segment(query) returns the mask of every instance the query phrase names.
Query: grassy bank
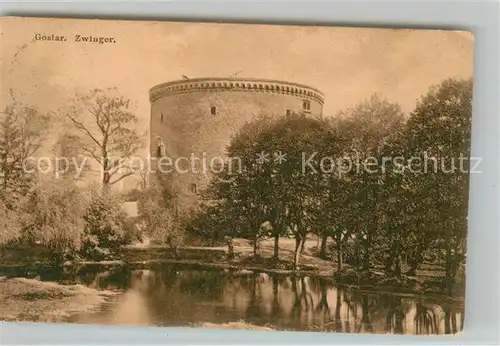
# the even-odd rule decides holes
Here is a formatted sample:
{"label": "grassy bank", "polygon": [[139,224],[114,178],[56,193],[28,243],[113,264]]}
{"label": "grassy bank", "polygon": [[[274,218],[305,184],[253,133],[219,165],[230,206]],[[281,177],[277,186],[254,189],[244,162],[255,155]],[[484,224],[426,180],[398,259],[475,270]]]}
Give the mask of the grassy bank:
{"label": "grassy bank", "polygon": [[62,285],[52,282],[43,282],[35,279],[19,278],[10,278],[0,277],[0,320],[7,321],[53,322],[64,322],[72,314],[92,311],[98,308],[110,298],[114,293],[105,291],[100,291],[80,285]]}

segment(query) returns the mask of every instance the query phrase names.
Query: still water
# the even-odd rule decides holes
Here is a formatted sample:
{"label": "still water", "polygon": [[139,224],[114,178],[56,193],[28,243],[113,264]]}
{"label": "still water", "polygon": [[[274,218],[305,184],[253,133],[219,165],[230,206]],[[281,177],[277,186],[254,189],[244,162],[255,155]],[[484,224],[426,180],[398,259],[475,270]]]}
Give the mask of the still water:
{"label": "still water", "polygon": [[99,267],[79,273],[73,280],[98,289],[118,290],[123,293],[119,295],[100,311],[95,313],[73,316],[71,322],[121,325],[176,326],[186,326],[204,322],[221,323],[240,321],[256,325],[267,326],[281,330],[315,330],[351,333],[360,332],[414,334],[440,334],[461,331],[463,323],[463,305],[458,303],[439,304],[432,299],[414,296],[385,293],[364,292],[335,285],[330,279],[311,277],[294,277],[261,273],[197,268],[175,265],[158,265],[144,269],[121,267],[103,269]]}

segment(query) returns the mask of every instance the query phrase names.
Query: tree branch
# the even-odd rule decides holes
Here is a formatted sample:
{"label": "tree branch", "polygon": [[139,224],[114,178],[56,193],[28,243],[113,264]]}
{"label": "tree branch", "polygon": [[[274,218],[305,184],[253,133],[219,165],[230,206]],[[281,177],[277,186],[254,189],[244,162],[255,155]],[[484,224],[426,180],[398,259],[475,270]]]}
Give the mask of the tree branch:
{"label": "tree branch", "polygon": [[67,117],[75,124],[76,128],[80,130],[82,132],[88,135],[94,143],[95,142],[101,149],[102,147],[101,143],[92,135],[92,134],[85,126],[82,122],[80,122],[70,115],[66,114]]}
{"label": "tree branch", "polygon": [[115,180],[114,181],[110,181],[110,183],[108,184],[112,185],[122,180],[123,179],[136,173],[134,170],[133,172],[129,172],[124,174]]}

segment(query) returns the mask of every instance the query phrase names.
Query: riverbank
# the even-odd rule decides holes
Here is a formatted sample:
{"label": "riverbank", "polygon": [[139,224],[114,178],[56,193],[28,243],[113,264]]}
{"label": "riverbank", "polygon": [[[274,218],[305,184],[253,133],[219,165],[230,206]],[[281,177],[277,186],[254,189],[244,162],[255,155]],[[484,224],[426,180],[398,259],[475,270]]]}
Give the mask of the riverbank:
{"label": "riverbank", "polygon": [[[386,291],[401,294],[424,295],[452,301],[463,301],[465,293],[465,282],[463,278],[459,279],[452,295],[446,295],[442,286],[443,268],[435,265],[425,264],[417,271],[417,275],[412,277],[403,276],[399,278],[385,277],[382,268],[375,268],[368,272],[358,273],[346,263],[341,275],[335,272],[336,265],[334,261],[322,259],[317,256],[319,241],[314,238],[308,239],[300,259],[299,270],[293,270],[294,240],[282,236],[279,245],[279,261],[273,260],[274,246],[274,239],[263,239],[260,243],[258,251],[258,258],[253,258],[253,248],[249,241],[244,239],[233,239],[235,257],[228,260],[227,251],[227,246],[215,247],[191,247],[181,248],[176,251],[166,246],[152,245],[145,247],[128,246],[123,248],[121,258],[108,261],[82,261],[68,262],[62,265],[67,271],[78,271],[78,268],[91,265],[111,267],[118,266],[128,266],[139,269],[146,269],[152,265],[171,264],[185,265],[202,269],[209,268],[233,270],[241,273],[253,271],[271,274],[294,276],[311,276],[322,277],[344,286],[360,290],[379,291]],[[22,265],[17,266],[12,263],[1,270],[0,275],[29,277],[28,272],[37,275],[37,266],[48,267],[40,261],[38,266],[33,264],[28,266],[29,270],[25,273],[18,272],[17,268],[26,267]]]}
{"label": "riverbank", "polygon": [[96,310],[116,293],[108,291],[100,291],[81,285],[62,285],[52,282],[43,282],[36,279],[0,277],[0,320],[5,321],[50,322],[65,322],[72,314],[90,312]]}

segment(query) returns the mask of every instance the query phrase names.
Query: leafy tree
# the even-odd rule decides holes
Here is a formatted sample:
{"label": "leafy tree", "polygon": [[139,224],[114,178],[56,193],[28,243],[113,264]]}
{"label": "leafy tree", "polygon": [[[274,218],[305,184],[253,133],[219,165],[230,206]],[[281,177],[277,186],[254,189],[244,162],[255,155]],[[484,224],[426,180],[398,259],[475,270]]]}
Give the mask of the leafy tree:
{"label": "leafy tree", "polygon": [[[315,169],[305,169],[303,159],[318,152],[318,139],[324,136],[327,131],[322,121],[313,119],[301,114],[293,114],[285,117],[278,118],[275,124],[260,134],[257,139],[257,147],[258,151],[274,153],[275,157],[263,164],[261,169],[268,173],[265,185],[268,194],[264,198],[272,211],[277,209],[279,213],[273,212],[270,216],[279,215],[270,219],[274,227],[279,227],[290,230],[295,237],[294,268],[297,268],[307,233],[311,232],[314,219],[313,214],[320,202],[318,181],[321,177],[321,172]],[[318,165],[317,158],[309,161],[313,168]],[[285,155],[282,159],[279,155]]]}
{"label": "leafy tree", "polygon": [[317,136],[325,130],[322,122],[299,114],[294,114],[289,116],[272,120],[264,118],[246,126],[242,130],[231,142],[228,151],[229,158],[239,158],[241,164],[239,172],[231,172],[228,165],[214,180],[211,188],[213,199],[220,202],[234,219],[248,225],[248,233],[254,238],[254,255],[257,255],[257,242],[262,233],[262,225],[268,221],[272,226],[271,233],[275,239],[275,250],[274,257],[278,259],[278,246],[279,236],[287,230],[292,232],[296,240],[296,246],[293,266],[297,266],[306,235],[311,229],[312,216],[309,209],[317,202],[314,182],[316,177],[314,172],[303,172],[303,152],[315,152]]}
{"label": "leafy tree", "polygon": [[349,168],[348,161],[349,157],[345,155],[345,148],[350,144],[349,139],[340,131],[339,122],[335,119],[329,119],[325,124],[326,129],[322,136],[318,136],[318,148],[320,156],[327,159],[321,166],[323,171],[317,177],[316,183],[318,184],[318,204],[311,212],[313,216],[313,223],[317,226],[318,234],[321,238],[321,243],[319,257],[326,258],[327,237],[332,237],[335,242],[337,257],[337,271],[342,271],[343,253],[343,247],[352,230],[348,228],[347,222],[351,216],[350,202],[349,177],[345,175]]}
{"label": "leafy tree", "polygon": [[386,176],[384,174],[381,160],[386,146],[401,129],[404,122],[404,117],[399,105],[389,102],[375,95],[369,99],[337,115],[338,121],[337,125],[338,131],[344,138],[345,143],[344,154],[351,166],[350,170],[344,176],[344,188],[349,192],[346,205],[350,208],[349,218],[343,218],[347,223],[342,228],[351,231],[355,241],[357,256],[357,266],[361,265],[365,271],[373,265],[372,257],[375,251],[375,241],[382,227],[381,210]]}
{"label": "leafy tree", "polygon": [[183,216],[178,214],[173,197],[169,190],[160,184],[153,184],[143,192],[141,197],[138,202],[139,204],[139,220],[146,235],[150,237],[155,242],[167,244],[176,249],[180,245],[184,238],[183,229]]}
{"label": "leafy tree", "polygon": [[[431,89],[419,102],[408,121],[406,132],[408,150],[411,155],[420,159],[421,164],[412,177],[412,188],[420,206],[421,213],[416,214],[418,219],[415,241],[416,254],[423,253],[430,244],[427,239],[435,240],[432,245],[445,251],[446,284],[447,292],[451,292],[459,265],[465,258],[465,244],[467,232],[467,202],[468,192],[471,119],[472,113],[472,80],[462,80],[448,79]],[[422,261],[421,255],[414,259],[417,267]]]}
{"label": "leafy tree", "polygon": [[266,192],[270,192],[268,184],[268,171],[264,171],[257,161],[257,149],[256,137],[266,128],[271,126],[272,121],[269,117],[263,116],[254,122],[245,124],[239,132],[232,140],[227,150],[228,160],[220,173],[214,175],[211,185],[207,192],[207,198],[219,204],[219,208],[223,208],[234,222],[243,228],[243,234],[252,239],[254,257],[258,256],[258,243],[261,236],[261,226],[266,220],[266,213],[269,209],[265,202],[269,200],[266,196]]}
{"label": "leafy tree", "polygon": [[187,225],[186,229],[187,235],[193,238],[209,242],[210,246],[215,246],[223,242],[225,236],[238,237],[247,237],[246,227],[243,227],[241,220],[233,219],[225,207],[223,203],[215,203],[211,201],[203,201],[195,210]]}
{"label": "leafy tree", "polygon": [[36,154],[44,142],[50,123],[49,117],[30,106],[16,102],[5,107],[4,111],[0,113],[0,221],[0,244],[19,239],[23,234],[23,228],[32,211],[26,210],[25,206],[29,199],[26,195],[33,187],[34,183],[33,179],[34,175],[30,173],[33,168],[33,163],[28,159]]}
{"label": "leafy tree", "polygon": [[26,192],[30,176],[27,172],[26,168],[32,168],[28,159],[37,153],[46,137],[50,118],[32,107],[20,103],[16,103],[6,107],[4,111],[0,113],[0,181],[4,192],[13,193],[21,193]]}

